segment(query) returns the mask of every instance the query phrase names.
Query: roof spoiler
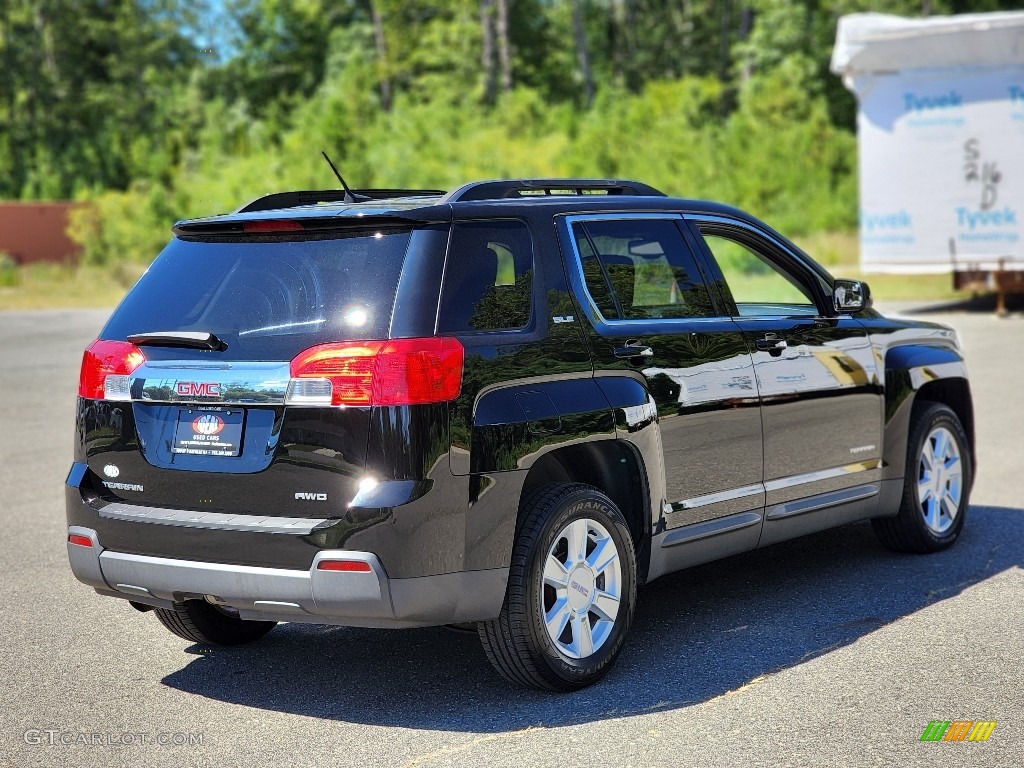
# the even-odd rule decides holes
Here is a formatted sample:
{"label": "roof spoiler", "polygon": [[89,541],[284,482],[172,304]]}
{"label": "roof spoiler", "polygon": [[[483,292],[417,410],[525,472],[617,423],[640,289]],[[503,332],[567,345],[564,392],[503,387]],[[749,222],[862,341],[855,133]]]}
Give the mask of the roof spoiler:
{"label": "roof spoiler", "polygon": [[196,239],[248,236],[278,236],[291,237],[343,231],[381,229],[402,229],[427,223],[422,220],[400,214],[376,213],[371,216],[335,216],[313,217],[304,216],[293,218],[288,217],[232,219],[215,218],[180,221],[173,225],[172,231],[176,237]]}
{"label": "roof spoiler", "polygon": [[[235,213],[293,208],[293,207],[315,205],[322,203],[344,203],[348,193],[344,190],[308,190],[273,193],[259,198],[238,209]],[[372,200],[382,200],[406,197],[440,197],[446,193],[440,190],[408,189],[354,189],[351,194]]]}

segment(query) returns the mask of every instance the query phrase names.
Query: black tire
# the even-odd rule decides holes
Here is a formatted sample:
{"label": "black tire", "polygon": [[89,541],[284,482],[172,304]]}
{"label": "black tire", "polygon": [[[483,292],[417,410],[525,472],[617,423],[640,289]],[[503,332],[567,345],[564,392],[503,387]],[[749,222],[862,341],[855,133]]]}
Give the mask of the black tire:
{"label": "black tire", "polygon": [[272,621],[249,621],[230,615],[213,605],[201,600],[189,600],[175,603],[173,609],[156,608],[154,611],[161,624],[172,633],[182,638],[193,642],[227,646],[239,645],[254,641],[265,635],[278,624]]}
{"label": "black tire", "polygon": [[[513,549],[506,597],[499,618],[479,623],[478,634],[488,658],[497,671],[510,681],[523,686],[552,691],[572,691],[593,684],[609,671],[622,648],[633,618],[636,594],[636,561],[632,537],[621,513],[610,499],[592,486],[581,484],[551,484],[536,488],[523,500],[520,510],[520,521]],[[618,556],[618,607],[613,622],[601,624],[600,614],[590,612],[598,592],[606,589],[605,574],[598,575],[590,590],[580,590],[586,607],[574,607],[578,621],[587,623],[586,635],[599,646],[589,655],[570,659],[549,635],[543,616],[545,606],[556,592],[544,583],[544,568],[553,547],[568,546],[568,538],[562,535],[573,520],[588,520],[584,546],[587,556],[596,552],[593,522],[603,527]],[[592,629],[595,625],[604,639],[598,644]],[[564,624],[571,636],[576,630],[574,625]],[[572,575],[566,575],[566,584],[573,584]]]}
{"label": "black tire", "polygon": [[[956,414],[947,406],[937,403],[923,403],[913,414],[908,437],[908,447],[904,486],[900,509],[896,517],[872,519],[872,523],[875,533],[884,546],[894,551],[912,553],[930,553],[943,550],[953,545],[959,537],[965,523],[972,480],[972,462],[968,438]],[[920,457],[930,434],[942,427],[953,437],[960,459],[961,470],[959,503],[952,517],[952,521],[945,530],[938,531],[926,524],[925,507],[918,497],[918,486],[923,478],[923,468]]]}

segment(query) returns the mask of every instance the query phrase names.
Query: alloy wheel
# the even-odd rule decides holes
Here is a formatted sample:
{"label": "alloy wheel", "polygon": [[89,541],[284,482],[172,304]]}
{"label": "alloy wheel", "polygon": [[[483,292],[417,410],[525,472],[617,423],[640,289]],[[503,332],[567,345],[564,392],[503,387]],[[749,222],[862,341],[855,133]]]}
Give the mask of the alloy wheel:
{"label": "alloy wheel", "polygon": [[939,425],[929,433],[922,446],[918,462],[918,498],[926,526],[935,534],[942,534],[952,526],[959,511],[963,493],[963,470],[959,444],[948,428]]}
{"label": "alloy wheel", "polygon": [[583,659],[596,653],[611,636],[619,610],[622,585],[622,568],[619,554],[614,541],[606,528],[594,519],[581,518],[569,522],[554,539],[545,559],[540,610],[548,635],[559,653],[570,659]]}

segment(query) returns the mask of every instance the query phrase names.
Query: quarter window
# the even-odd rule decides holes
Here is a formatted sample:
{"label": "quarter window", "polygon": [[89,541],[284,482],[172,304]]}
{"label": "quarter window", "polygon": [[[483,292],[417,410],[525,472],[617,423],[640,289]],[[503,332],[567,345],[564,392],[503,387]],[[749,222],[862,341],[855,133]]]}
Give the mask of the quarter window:
{"label": "quarter window", "polygon": [[646,319],[708,317],[715,314],[710,296],[695,260],[674,220],[666,219],[624,219],[577,222],[572,227],[588,291],[602,315],[607,319]]}
{"label": "quarter window", "polygon": [[445,270],[438,328],[440,332],[457,333],[510,330],[524,328],[530,321],[533,266],[533,251],[532,240],[527,226],[522,221],[483,221],[454,223]]}

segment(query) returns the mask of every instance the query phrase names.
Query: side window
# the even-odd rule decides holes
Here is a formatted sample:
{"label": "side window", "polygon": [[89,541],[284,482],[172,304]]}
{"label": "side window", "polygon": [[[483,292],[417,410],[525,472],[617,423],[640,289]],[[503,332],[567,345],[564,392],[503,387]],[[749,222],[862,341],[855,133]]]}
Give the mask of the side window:
{"label": "side window", "polygon": [[704,240],[723,274],[727,286],[737,306],[739,316],[802,315],[817,316],[818,310],[812,295],[800,282],[751,247],[738,240],[718,233],[702,232]]}
{"label": "side window", "polygon": [[581,259],[587,289],[605,319],[639,319],[709,317],[715,314],[710,296],[695,260],[673,219],[623,219],[578,222],[573,225],[573,233]]}
{"label": "side window", "polygon": [[440,332],[454,333],[509,330],[522,328],[529,324],[532,300],[533,248],[532,239],[526,224],[520,221],[481,221],[454,223],[445,268],[438,328]]}
{"label": "side window", "polygon": [[620,319],[618,307],[612,295],[611,288],[607,275],[591,245],[591,240],[584,235],[580,236],[581,229],[576,231],[576,241],[581,260],[585,283],[588,291],[604,319]]}

